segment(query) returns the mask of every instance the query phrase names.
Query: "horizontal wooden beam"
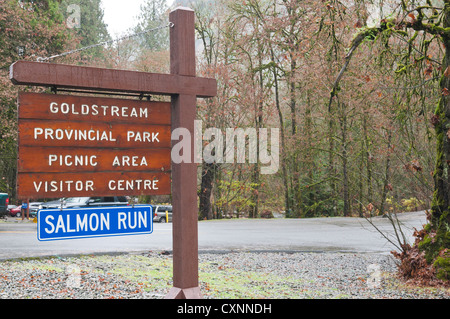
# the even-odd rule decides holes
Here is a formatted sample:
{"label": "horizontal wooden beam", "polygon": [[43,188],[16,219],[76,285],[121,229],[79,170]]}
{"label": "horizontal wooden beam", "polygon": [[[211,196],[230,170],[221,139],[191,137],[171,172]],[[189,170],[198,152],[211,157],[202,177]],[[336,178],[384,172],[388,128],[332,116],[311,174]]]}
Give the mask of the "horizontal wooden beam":
{"label": "horizontal wooden beam", "polygon": [[11,65],[10,70],[10,79],[14,85],[26,85],[78,89],[103,91],[168,95],[176,95],[181,94],[194,95],[201,98],[214,97],[217,93],[217,84],[215,79],[197,77],[172,74],[160,74],[122,70],[109,69],[48,63],[25,61],[18,61]]}

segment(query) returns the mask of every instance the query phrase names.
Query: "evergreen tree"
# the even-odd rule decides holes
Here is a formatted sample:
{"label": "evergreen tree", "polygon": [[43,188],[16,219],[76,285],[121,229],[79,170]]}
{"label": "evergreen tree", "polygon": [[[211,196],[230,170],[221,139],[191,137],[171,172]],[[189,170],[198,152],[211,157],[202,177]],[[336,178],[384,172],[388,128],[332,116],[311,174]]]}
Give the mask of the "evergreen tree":
{"label": "evergreen tree", "polygon": [[[146,0],[144,4],[142,5],[137,24],[133,31],[136,33],[143,32],[160,26],[168,22],[168,8],[165,0],[156,0],[154,1]],[[160,51],[167,50],[169,46],[169,31],[166,27],[155,32],[144,33],[139,39],[139,45],[143,48],[153,51]]]}
{"label": "evergreen tree", "polygon": [[8,192],[13,200],[15,196],[17,153],[17,108],[16,104],[18,88],[13,86],[8,75],[10,65],[19,60],[35,60],[39,57],[47,57],[73,48],[74,35],[65,27],[63,17],[59,10],[59,1],[53,0],[31,1],[1,0],[0,5],[0,192]]}
{"label": "evergreen tree", "polygon": [[[74,30],[76,34],[80,36],[81,41],[80,42],[79,47],[84,47],[105,41],[112,40],[107,30],[107,26],[103,19],[104,13],[101,4],[101,0],[62,0],[60,7],[60,12],[64,15],[66,27]],[[83,53],[83,58],[92,57],[99,57],[103,56],[103,47],[97,47]]]}

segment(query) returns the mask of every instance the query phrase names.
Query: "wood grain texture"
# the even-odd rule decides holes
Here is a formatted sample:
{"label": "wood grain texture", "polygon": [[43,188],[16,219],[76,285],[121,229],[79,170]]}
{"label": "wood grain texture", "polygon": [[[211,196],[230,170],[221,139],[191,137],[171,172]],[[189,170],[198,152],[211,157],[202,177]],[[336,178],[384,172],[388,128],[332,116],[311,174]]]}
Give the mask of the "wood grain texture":
{"label": "wood grain texture", "polygon": [[171,125],[170,102],[141,101],[137,100],[97,97],[68,95],[20,92],[18,99],[18,115],[19,119],[30,119],[76,121],[91,122],[125,123],[138,124],[152,124]]}
{"label": "wood grain texture", "polygon": [[170,172],[171,167],[170,148],[154,149],[104,149],[61,147],[21,147],[19,150],[18,171],[25,173],[52,173],[89,172],[93,173],[100,172],[116,172],[139,171]]}
{"label": "wood grain texture", "polygon": [[[172,186],[172,202],[174,214],[173,221],[173,287],[182,291],[186,289],[196,292],[200,299],[200,292],[198,278],[198,221],[197,192],[197,166],[191,158],[191,163],[172,163],[172,177],[174,182]],[[174,22],[174,27],[170,29],[170,41],[171,73],[174,74],[195,77],[195,30],[194,26],[195,16],[194,11],[184,8],[180,8],[172,11],[169,16],[169,21]],[[172,129],[182,127],[188,129],[192,136],[194,136],[194,122],[196,114],[196,96],[194,92],[188,93],[180,92],[177,96],[172,96]],[[173,298],[174,294],[169,293],[168,298]],[[193,140],[190,145],[193,146]]]}
{"label": "wood grain texture", "polygon": [[17,190],[19,198],[24,199],[58,198],[65,197],[94,196],[113,196],[166,195],[170,194],[170,173],[140,172],[122,172],[118,173],[104,172],[98,172],[94,174],[90,173],[19,173],[17,177]]}
{"label": "wood grain texture", "polygon": [[[217,95],[217,84],[215,79],[186,76],[185,72],[178,74],[156,74],[152,73],[89,67],[59,64],[25,61],[16,61],[10,68],[10,79],[14,85],[28,85],[67,88],[100,91],[153,94],[167,95],[186,94],[194,95],[205,98]],[[181,61],[179,65],[185,65]],[[185,69],[182,66],[180,70]]]}
{"label": "wood grain texture", "polygon": [[80,147],[103,148],[171,148],[171,127],[160,125],[143,125],[145,124],[134,125],[115,123],[77,122],[34,120],[21,120],[19,123],[19,147],[27,146],[56,147]]}

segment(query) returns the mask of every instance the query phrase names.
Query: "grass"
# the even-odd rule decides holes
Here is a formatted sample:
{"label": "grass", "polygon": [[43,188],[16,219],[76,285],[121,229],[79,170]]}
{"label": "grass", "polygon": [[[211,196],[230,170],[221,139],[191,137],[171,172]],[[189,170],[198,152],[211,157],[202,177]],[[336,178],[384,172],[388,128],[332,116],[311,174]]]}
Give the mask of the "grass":
{"label": "grass", "polygon": [[[259,271],[245,271],[208,261],[199,263],[199,282],[204,298],[234,299],[295,298],[303,298],[316,297],[326,293],[324,289],[311,291],[306,289],[299,278],[281,276],[276,274]],[[95,264],[101,264],[108,273],[134,283],[146,292],[168,292],[172,286],[172,256],[149,255],[123,255],[114,257],[108,256],[82,257],[80,263],[85,258],[95,258]],[[101,269],[94,269],[99,275],[105,272]],[[93,260],[88,263],[92,264]]]}
{"label": "grass", "polygon": [[199,271],[200,283],[202,287],[204,295],[216,298],[231,299],[238,298],[251,299],[272,298],[276,296],[279,298],[296,298],[296,294],[292,294],[293,288],[300,284],[299,280],[291,277],[282,277],[272,274],[255,271],[248,271],[244,272],[238,269],[220,266],[213,263],[203,263],[199,265]]}

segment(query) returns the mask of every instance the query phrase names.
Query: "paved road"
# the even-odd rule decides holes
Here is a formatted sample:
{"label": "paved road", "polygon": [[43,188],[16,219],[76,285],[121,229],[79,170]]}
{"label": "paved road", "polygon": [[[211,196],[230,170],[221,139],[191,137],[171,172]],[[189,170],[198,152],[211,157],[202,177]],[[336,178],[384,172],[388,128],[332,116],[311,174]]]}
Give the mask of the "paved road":
{"label": "paved road", "polygon": [[[335,218],[250,220],[226,220],[204,221],[199,222],[199,251],[226,251],[233,250],[256,251],[273,251],[271,250],[320,252],[327,251],[360,252],[373,252],[388,253],[395,248],[385,240],[364,218]],[[36,224],[16,222],[13,218],[13,222],[0,222],[0,259],[57,255],[127,252],[133,252],[155,250],[172,250],[172,224],[163,224],[155,223],[153,234],[143,235],[70,240],[46,242],[39,242],[36,235],[37,229]],[[399,214],[405,233],[411,238],[413,227],[420,228],[426,221],[424,212]],[[386,218],[375,218],[374,222],[383,232],[393,234],[392,227]]]}

